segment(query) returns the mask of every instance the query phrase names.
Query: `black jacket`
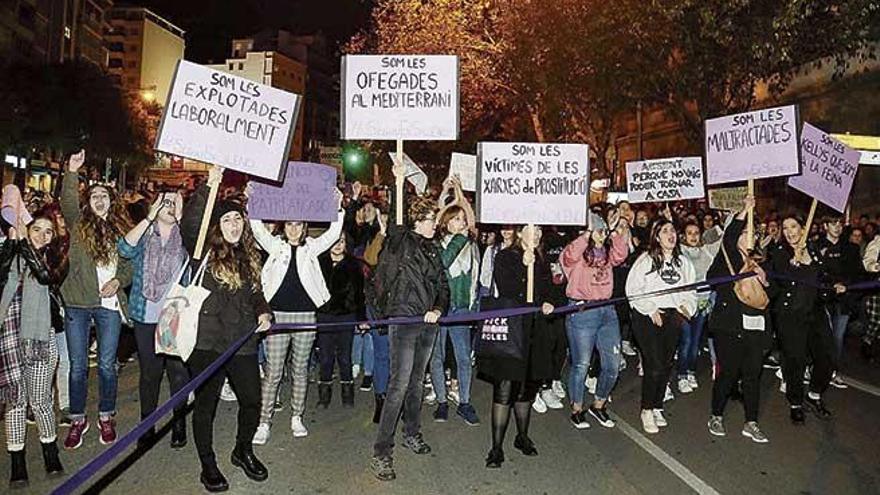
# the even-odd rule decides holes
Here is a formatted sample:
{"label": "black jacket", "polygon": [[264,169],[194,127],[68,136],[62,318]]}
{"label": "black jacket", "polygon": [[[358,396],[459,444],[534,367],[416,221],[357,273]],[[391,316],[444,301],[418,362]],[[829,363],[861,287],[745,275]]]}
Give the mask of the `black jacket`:
{"label": "black jacket", "polygon": [[357,320],[365,320],[364,286],[364,266],[359,260],[347,255],[338,263],[334,266],[330,255],[328,251],[319,257],[320,266],[331,298],[322,306],[318,308],[317,313],[335,315],[348,315],[353,314]]}
{"label": "black jacket", "polygon": [[[765,326],[764,336],[771,336],[770,326],[769,309],[761,310],[750,307],[742,303],[735,294],[734,288],[735,284],[731,283],[716,286],[716,300],[708,324],[709,332],[716,334],[733,334],[740,335],[743,331],[743,315],[756,316],[765,316]],[[725,230],[723,235],[722,244],[724,251],[719,250],[714,259],[707,273],[707,278],[716,278],[732,275],[725,259],[724,250],[728,255],[734,274],[740,273],[745,263],[737,247],[737,242],[745,226],[745,221],[734,218]]]}
{"label": "black jacket", "polygon": [[817,265],[817,257],[814,251],[808,246],[808,251],[812,260],[811,265],[792,265],[793,251],[787,243],[783,242],[774,247],[768,254],[767,270],[770,277],[770,286],[767,291],[771,298],[771,309],[775,316],[775,321],[780,325],[793,319],[801,322],[814,320],[818,315],[819,292],[817,288],[819,271]]}
{"label": "black jacket", "polygon": [[[849,284],[866,280],[866,273],[863,267],[859,247],[845,239],[841,238],[836,244],[829,241],[825,236],[816,241],[816,250],[818,257],[819,280],[828,287],[838,283]],[[853,292],[847,292],[838,295],[831,289],[825,288],[823,292],[823,299],[834,305],[844,314],[853,314],[858,312],[858,294]]]}
{"label": "black jacket", "polygon": [[[236,340],[256,327],[258,315],[272,312],[261,290],[253,291],[253,281],[245,280],[241,288],[233,291],[224,287],[212,276],[209,259],[202,286],[211,292],[203,304],[200,311],[196,349],[221,353],[230,347]],[[191,256],[193,255],[203,213],[207,200],[207,187],[203,186],[194,195],[184,209],[180,227],[184,245]],[[257,354],[257,339],[252,338],[237,352],[241,354]],[[195,274],[200,262],[192,261],[192,273]]]}
{"label": "black jacket", "polygon": [[371,302],[382,316],[418,316],[434,310],[446,313],[449,301],[449,289],[439,247],[435,241],[425,238],[411,230],[401,226],[388,225],[388,233],[374,273]]}

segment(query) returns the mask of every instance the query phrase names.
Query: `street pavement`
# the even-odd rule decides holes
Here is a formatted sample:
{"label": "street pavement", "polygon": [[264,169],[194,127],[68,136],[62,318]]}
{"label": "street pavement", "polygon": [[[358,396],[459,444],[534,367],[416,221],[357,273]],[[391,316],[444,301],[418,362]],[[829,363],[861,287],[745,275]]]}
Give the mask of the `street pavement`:
{"label": "street pavement", "polygon": [[[759,446],[740,434],[743,417],[742,403],[730,401],[725,419],[728,436],[721,439],[708,434],[706,426],[711,392],[708,360],[701,356],[700,389],[667,402],[666,413],[670,425],[654,436],[642,433],[638,417],[640,384],[635,358],[631,358],[613,394],[611,409],[620,421],[617,427],[607,430],[594,421],[588,430],[574,430],[564,409],[533,415],[531,434],[540,456],[526,457],[512,447],[516,429],[512,419],[505,447],[506,460],[501,469],[487,470],[483,463],[491,441],[489,422],[491,387],[478,380],[474,384],[472,401],[483,423],[478,427],[468,426],[451,411],[449,423],[432,423],[432,406],[425,406],[422,414],[424,437],[434,450],[421,457],[399,447],[395,452],[396,481],[380,483],[367,471],[375,429],[371,421],[373,402],[371,393],[358,392],[355,409],[342,409],[337,386],[329,410],[315,409],[316,389],[309,391],[306,422],[310,435],[294,440],[289,430],[290,406],[275,414],[271,440],[255,450],[271,472],[267,482],[252,482],[228,461],[235,437],[237,403],[220,402],[215,425],[215,447],[221,469],[230,481],[232,494],[573,494],[582,493],[623,495],[649,493],[678,494],[880,494],[880,366],[860,359],[851,341],[844,375],[856,379],[863,389],[829,390],[825,398],[835,418],[825,423],[808,414],[806,426],[796,427],[789,423],[786,404],[771,370],[762,374],[761,425],[771,442]],[[190,432],[190,442],[182,451],[169,449],[170,433],[145,454],[130,449],[85,485],[81,492],[123,494],[179,494],[202,493],[198,463]],[[132,362],[120,371],[118,425],[122,435],[134,426],[139,415],[137,392],[137,364]],[[28,460],[31,484],[15,493],[48,493],[65,478],[48,479],[42,467],[36,429],[31,425],[28,436]],[[98,442],[97,429],[91,428],[81,449],[61,453],[68,477],[104,449]],[[8,477],[10,460],[4,455],[0,472]],[[92,387],[90,405],[94,410],[96,389]],[[67,432],[59,429],[59,443]]]}

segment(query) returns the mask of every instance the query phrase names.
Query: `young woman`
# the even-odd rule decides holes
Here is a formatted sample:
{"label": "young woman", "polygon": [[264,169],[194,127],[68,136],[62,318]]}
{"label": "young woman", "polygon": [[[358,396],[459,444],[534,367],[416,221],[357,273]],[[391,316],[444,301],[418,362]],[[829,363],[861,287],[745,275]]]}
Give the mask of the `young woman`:
{"label": "young woman", "polygon": [[[130,317],[134,321],[140,370],[139,385],[140,411],[142,420],[157,408],[162,378],[167,370],[170,391],[173,395],[188,382],[190,377],[181,358],[155,354],[155,332],[163,300],[188,257],[184,247],[178,223],[182,217],[183,200],[178,193],[162,193],[155,201],[146,217],[142,220],[118,242],[118,249],[122,258],[131,260],[134,266],[134,274],[130,295]],[[181,403],[175,410],[172,422],[171,448],[182,448],[187,444],[185,416],[186,403]],[[151,430],[140,439],[141,446],[147,446],[152,442],[154,431]]]}
{"label": "young woman", "polygon": [[[535,286],[534,301],[542,301],[541,308],[543,315],[521,317],[520,339],[511,339],[521,341],[521,355],[516,357],[511,355],[504,356],[480,354],[478,361],[479,376],[493,384],[492,421],[492,447],[486,459],[486,467],[498,469],[504,461],[503,444],[512,408],[516,419],[517,435],[513,446],[528,456],[536,456],[538,452],[528,434],[530,422],[531,405],[543,381],[547,379],[547,373],[535,372],[549,367],[545,364],[551,360],[550,347],[538,341],[550,339],[546,327],[540,323],[554,310],[555,304],[564,303],[564,299],[552,301],[551,274],[549,264],[540,249],[536,249],[534,265]],[[498,252],[495,258],[493,280],[500,307],[513,307],[526,305],[527,273],[523,260],[526,245],[539,246],[541,241],[541,228],[536,226],[530,241],[527,237],[528,228],[520,232],[520,242]],[[514,318],[508,318],[508,329],[517,328],[510,324]]]}
{"label": "young woman", "polygon": [[[365,319],[364,289],[364,270],[361,262],[348,253],[349,236],[343,233],[328,252],[320,257],[321,268],[330,296],[329,300],[317,310],[317,322],[322,323],[360,321]],[[338,363],[342,405],[346,407],[354,407],[354,379],[351,361],[354,327],[330,327],[318,335],[318,343],[320,360],[319,405],[328,408],[332,394],[333,366]]]}
{"label": "young woman", "polygon": [[131,284],[132,268],[128,261],[119,257],[116,244],[131,227],[124,206],[116,200],[113,189],[103,185],[92,185],[85,190],[84,201],[80,201],[78,194],[78,172],[85,160],[85,152],[81,152],[70,157],[68,169],[62,180],[61,208],[65,222],[71,234],[69,253],[69,272],[60,289],[65,302],[65,330],[70,360],[70,415],[72,423],[64,444],[67,449],[79,448],[89,427],[85,410],[88,392],[88,353],[91,324],[95,325],[98,345],[99,417],[100,442],[105,445],[112,444],[117,438],[114,415],[116,411],[117,379],[116,356],[122,320],[127,313],[127,297],[122,289]]}
{"label": "young woman", "polygon": [[[758,416],[760,385],[763,358],[772,338],[769,311],[753,308],[742,303],[734,292],[734,283],[717,286],[717,299],[709,322],[709,329],[712,334],[719,372],[713,385],[711,411],[708,427],[710,434],[717,436],[726,436],[723,420],[723,415],[727,400],[741,379],[746,420],[741,433],[758,444],[769,441],[758,425]],[[717,254],[708,272],[709,277],[716,278],[740,273],[746,265],[748,270],[756,272],[763,285],[767,285],[766,275],[759,265],[751,261],[745,229],[748,211],[754,208],[754,199],[750,197],[745,200],[743,210],[733,219],[724,232],[723,241],[723,252]]]}
{"label": "young woman", "polygon": [[695,283],[695,275],[693,266],[686,256],[682,255],[675,226],[668,218],[659,218],[652,226],[648,250],[640,256],[631,269],[626,282],[626,292],[632,308],[633,332],[642,354],[644,373],[642,384],[641,407],[641,419],[644,431],[648,433],[658,433],[660,428],[668,425],[662,412],[664,395],[683,324],[695,314],[697,307],[695,290],[660,292]]}
{"label": "young woman", "polygon": [[[318,258],[338,241],[341,235],[344,216],[341,206],[342,195],[337,191],[336,201],[338,212],[337,221],[332,223],[327,231],[317,238],[307,238],[308,225],[304,222],[290,221],[284,223],[283,238],[272,236],[261,220],[251,220],[251,228],[258,243],[269,255],[262,269],[262,281],[266,297],[278,323],[314,323],[316,309],[325,304],[330,298]],[[292,359],[290,374],[291,380],[291,430],[294,437],[306,437],[308,433],[302,418],[304,412],[308,383],[308,362],[316,336],[316,331],[293,331],[271,334],[263,340],[266,354],[265,374],[262,383],[262,408],[259,427],[253,441],[257,446],[268,442],[278,390],[289,353]]]}
{"label": "young woman", "polygon": [[7,449],[11,458],[10,486],[25,486],[28,481],[25,457],[26,411],[30,407],[38,427],[41,447],[46,471],[51,474],[61,473],[63,469],[58,456],[52,382],[58,359],[57,342],[51,325],[50,304],[50,287],[56,283],[46,265],[45,251],[55,235],[54,224],[49,216],[38,212],[29,226],[19,225],[10,229],[8,237],[0,248],[0,275],[5,283],[0,298],[0,313],[4,318],[0,332],[0,348],[3,356],[0,360],[0,402],[6,403],[5,418]]}
{"label": "young woman", "polygon": [[[200,309],[196,345],[187,363],[193,376],[200,374],[237,340],[258,326],[258,331],[269,330],[272,318],[271,310],[263,295],[260,279],[261,257],[242,205],[229,201],[220,201],[215,205],[202,256],[203,271],[202,286],[211,292]],[[257,339],[251,337],[224,366],[224,372],[216,373],[197,390],[192,418],[193,434],[202,469],[200,479],[206,490],[213,492],[228,490],[228,482],[219,469],[213,447],[213,424],[224,376],[228,378],[237,397],[239,408],[235,447],[231,455],[231,464],[242,468],[246,476],[255,481],[265,481],[269,472],[254,454],[251,443],[259,422],[260,404],[260,376],[257,355]],[[180,226],[184,247],[193,255],[209,191],[207,184],[197,191],[184,210]],[[219,186],[223,170],[214,166],[209,173],[208,184]]]}
{"label": "young woman", "polygon": [[[712,293],[708,291],[697,292],[697,310],[690,320],[685,322],[682,328],[682,334],[678,348],[678,391],[684,394],[690,393],[699,386],[696,377],[696,362],[701,344],[704,325],[712,306]],[[707,273],[721,246],[721,237],[713,235],[708,237],[712,242],[705,242],[707,236],[703,235],[699,225],[695,223],[686,223],[681,248],[682,253],[689,259],[694,268],[697,282],[706,281]],[[712,218],[714,223],[714,218],[707,214],[706,218]],[[719,228],[713,224],[711,228]]]}
{"label": "young woman", "polygon": [[[453,191],[455,200],[442,209],[439,215],[441,256],[450,290],[449,315],[467,314],[476,310],[480,259],[478,246],[470,237],[470,231],[473,227],[473,211],[463,193],[460,182],[453,178],[444,184],[445,192]],[[439,403],[433,417],[436,422],[445,422],[448,418],[448,408],[445,369],[447,335],[452,342],[457,369],[459,399],[456,413],[470,426],[480,425],[475,408],[470,403],[470,393],[472,377],[471,356],[472,345],[471,325],[440,326],[430,365],[431,381]]]}
{"label": "young woman", "polygon": [[[806,421],[802,405],[806,404],[819,419],[830,419],[831,413],[825,406],[822,395],[827,388],[832,377],[834,345],[828,320],[821,306],[817,289],[819,272],[816,253],[802,240],[806,233],[803,222],[800,218],[790,215],[783,219],[782,225],[783,239],[770,254],[769,271],[779,276],[770,283],[771,308],[778,331],[782,353],[782,371],[786,387],[785,391],[790,407],[790,419],[795,424],[802,424]],[[808,393],[805,398],[804,377],[808,354],[812,359],[813,364]],[[837,283],[834,290],[839,294],[845,292],[845,286]]]}
{"label": "young woman", "polygon": [[420,416],[424,386],[424,371],[428,362],[437,332],[437,322],[448,306],[449,289],[439,247],[434,240],[436,221],[436,204],[431,198],[418,197],[409,202],[408,215],[409,228],[390,224],[374,279],[381,285],[374,288],[376,295],[372,303],[382,315],[390,317],[420,317],[424,323],[408,325],[388,325],[390,363],[390,381],[379,424],[370,468],[376,478],[383,481],[396,479],[392,456],[396,426],[401,415],[404,423],[403,433],[404,437],[403,446],[422,456],[432,451],[421,435]]}
{"label": "young woman", "polygon": [[[588,412],[603,426],[612,428],[615,424],[606,411],[607,401],[617,380],[620,366],[620,330],[616,311],[613,305],[605,305],[596,308],[572,313],[567,316],[566,326],[571,358],[571,367],[569,379],[569,391],[571,398],[571,423],[578,429],[589,428],[584,407],[584,385],[594,348],[599,352],[601,363],[601,372],[593,401]],[[613,268],[626,260],[629,250],[629,233],[626,222],[620,222],[613,216],[614,230],[609,236],[608,224],[599,216],[591,213],[590,226],[583,234],[567,246],[561,257],[562,266],[568,281],[566,292],[570,304],[580,304],[606,300],[611,297],[613,289]]]}

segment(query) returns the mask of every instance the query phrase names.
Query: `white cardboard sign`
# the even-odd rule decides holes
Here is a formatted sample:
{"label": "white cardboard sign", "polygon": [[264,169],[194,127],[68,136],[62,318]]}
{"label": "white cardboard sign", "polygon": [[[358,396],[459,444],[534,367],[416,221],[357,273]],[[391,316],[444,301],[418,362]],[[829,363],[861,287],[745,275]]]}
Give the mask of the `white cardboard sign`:
{"label": "white cardboard sign", "polygon": [[279,181],[284,178],[289,151],[301,101],[301,96],[186,61],[180,60],[178,64],[165,108],[155,148],[159,151],[228,168],[259,177]]}
{"label": "white cardboard sign", "polygon": [[678,157],[670,158],[626,162],[628,196],[631,203],[662,201],[672,201],[703,198],[705,194],[703,180],[702,161],[701,157]]}
{"label": "white cardboard sign", "polygon": [[492,224],[570,225],[586,226],[589,186],[589,169],[588,146],[583,144],[517,143],[484,142],[478,144],[477,195],[477,208],[480,223]]}
{"label": "white cardboard sign", "polygon": [[450,158],[449,177],[458,175],[461,181],[463,191],[476,191],[477,155],[464,154],[462,153],[452,153]]}
{"label": "white cardboard sign", "polygon": [[347,140],[457,140],[459,133],[459,64],[457,56],[447,55],[346,55],[341,59],[341,138]]}

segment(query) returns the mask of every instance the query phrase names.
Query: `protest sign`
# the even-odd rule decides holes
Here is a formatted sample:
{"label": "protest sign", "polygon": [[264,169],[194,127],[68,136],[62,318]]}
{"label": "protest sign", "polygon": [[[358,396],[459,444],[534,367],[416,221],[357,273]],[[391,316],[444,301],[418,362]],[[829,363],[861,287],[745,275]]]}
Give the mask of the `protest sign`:
{"label": "protest sign", "polygon": [[248,215],[250,219],[297,221],[312,221],[319,222],[336,221],[338,217],[336,191],[337,170],[333,167],[319,164],[300,162],[289,162],[284,182],[280,186],[258,181],[251,181],[248,202]]}
{"label": "protest sign", "polygon": [[708,190],[709,207],[712,209],[728,211],[740,211],[743,207],[743,202],[748,194],[748,186],[741,186],[739,187],[716,188]]}
{"label": "protest sign", "polygon": [[[418,194],[422,194],[426,191],[428,183],[428,178],[424,171],[405,153],[402,156],[405,169],[404,175],[407,181],[413,185]],[[396,153],[390,152],[389,153],[393,163],[397,164],[397,158]]]}
{"label": "protest sign", "polygon": [[810,196],[828,206],[842,213],[846,207],[856,174],[860,156],[859,152],[848,147],[838,140],[808,123],[804,123],[801,138],[802,175],[788,178],[788,185]]}
{"label": "protest sign", "polygon": [[588,145],[582,144],[504,143],[484,142],[478,144],[477,164],[477,209],[480,222],[489,224],[586,225],[589,181]]}
{"label": "protest sign", "polygon": [[671,158],[626,162],[627,182],[627,188],[630,202],[635,203],[661,201],[670,201],[703,198],[705,194],[703,182],[702,161],[700,157],[686,157],[682,158]]}
{"label": "protest sign", "polygon": [[301,100],[301,96],[196,64],[181,60],[178,64],[163,115],[156,145],[158,151],[224,167],[271,180],[279,181],[283,178]]}
{"label": "protest sign", "polygon": [[341,58],[341,138],[348,140],[457,140],[459,132],[459,104],[458,57],[446,55],[349,55]]}
{"label": "protest sign", "polygon": [[450,158],[449,177],[458,175],[461,181],[463,191],[476,191],[476,179],[477,157],[474,155],[459,153],[452,153]]}
{"label": "protest sign", "polygon": [[770,177],[794,175],[800,173],[798,130],[798,114],[797,107],[792,105],[749,112],[705,120],[705,145],[707,169],[707,184],[711,185]]}

